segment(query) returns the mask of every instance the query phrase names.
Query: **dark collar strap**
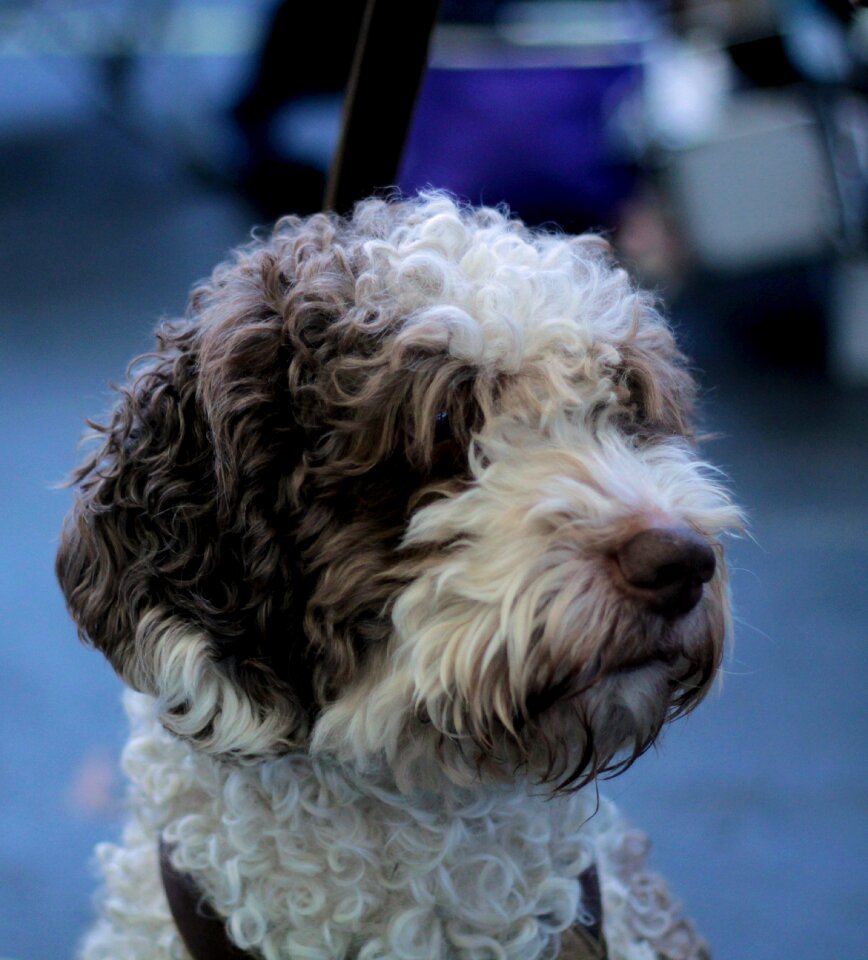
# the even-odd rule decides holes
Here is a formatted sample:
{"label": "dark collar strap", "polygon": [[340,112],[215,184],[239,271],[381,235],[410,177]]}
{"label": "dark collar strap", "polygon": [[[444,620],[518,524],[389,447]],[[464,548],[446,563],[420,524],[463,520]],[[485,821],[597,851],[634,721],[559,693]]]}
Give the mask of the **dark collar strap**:
{"label": "dark collar strap", "polygon": [[579,875],[584,912],[587,922],[575,924],[565,935],[562,942],[559,960],[607,960],[608,952],[603,930],[603,905],[599,877],[596,864],[592,864]]}
{"label": "dark collar strap", "polygon": [[[176,870],[171,863],[171,847],[161,839],[159,847],[160,868],[164,887],[171,912],[179,933],[192,960],[253,960],[253,955],[244,952],[230,941],[223,920],[206,901],[191,877]],[[602,928],[602,903],[597,868],[593,864],[580,875],[585,912],[589,917],[589,923],[576,925],[565,935],[560,956],[565,960],[606,960],[607,954]]]}
{"label": "dark collar strap", "polygon": [[190,876],[179,872],[173,866],[170,858],[171,848],[161,837],[159,849],[160,867],[163,884],[171,912],[179,933],[192,960],[252,960],[251,955],[243,952],[231,942],[227,934],[224,921],[207,902]]}

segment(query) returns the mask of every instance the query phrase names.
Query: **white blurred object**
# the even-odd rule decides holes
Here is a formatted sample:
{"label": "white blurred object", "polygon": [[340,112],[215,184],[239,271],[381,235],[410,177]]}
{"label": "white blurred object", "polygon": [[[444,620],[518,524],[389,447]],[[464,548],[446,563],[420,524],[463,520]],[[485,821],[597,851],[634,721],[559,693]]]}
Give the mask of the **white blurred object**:
{"label": "white blurred object", "polygon": [[645,63],[645,112],[650,140],[663,148],[675,149],[694,145],[710,137],[720,124],[733,84],[733,70],[727,55],[717,45],[683,41],[670,37],[665,37],[650,45]]}
{"label": "white blurred object", "polygon": [[725,270],[749,269],[823,255],[832,248],[840,218],[821,135],[810,111],[795,97],[751,91],[732,97],[713,133],[704,142],[673,154],[670,168],[672,189],[693,254],[703,266]]}

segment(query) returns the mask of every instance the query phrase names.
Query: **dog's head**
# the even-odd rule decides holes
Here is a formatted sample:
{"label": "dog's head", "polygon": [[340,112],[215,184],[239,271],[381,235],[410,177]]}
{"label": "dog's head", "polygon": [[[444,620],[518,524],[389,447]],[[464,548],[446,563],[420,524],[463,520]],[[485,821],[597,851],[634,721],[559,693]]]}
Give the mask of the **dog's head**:
{"label": "dog's head", "polygon": [[193,294],[187,319],[161,327],[155,352],[137,363],[94,452],[76,473],[80,495],[65,528],[58,557],[58,575],[82,635],[105,653],[125,681],[158,697],[163,724],[208,752],[245,759],[301,748],[328,751],[360,761],[376,755],[407,771],[434,758],[453,777],[517,772],[567,787],[630,759],[651,743],[666,719],[693,706],[704,694],[720,660],[729,619],[719,534],[738,523],[737,513],[693,448],[689,426],[692,386],[669,332],[648,296],[634,289],[598,237],[565,238],[531,231],[497,211],[461,209],[447,197],[432,194],[411,202],[367,201],[348,220],[325,215],[281,221],[271,237],[241,250]]}

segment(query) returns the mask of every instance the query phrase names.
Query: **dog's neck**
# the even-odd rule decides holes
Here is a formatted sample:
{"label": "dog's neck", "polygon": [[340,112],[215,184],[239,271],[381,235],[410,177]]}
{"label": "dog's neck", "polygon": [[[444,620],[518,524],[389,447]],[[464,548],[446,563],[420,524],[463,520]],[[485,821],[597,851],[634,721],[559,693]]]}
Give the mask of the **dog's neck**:
{"label": "dog's neck", "polygon": [[[128,701],[134,732],[124,758],[136,794],[135,805],[151,829],[172,847],[174,868],[190,875],[218,912],[233,924],[247,924],[252,913],[259,919],[248,945],[280,944],[316,942],[325,924],[333,935],[354,950],[383,932],[383,917],[404,918],[420,936],[430,927],[444,937],[441,917],[447,917],[456,936],[485,934],[498,944],[525,933],[529,946],[520,956],[536,956],[576,920],[582,899],[580,876],[594,860],[594,838],[589,823],[598,803],[594,790],[548,800],[532,788],[497,783],[402,791],[383,768],[361,772],[329,760],[298,754],[255,765],[241,766],[203,756],[159,727],[151,698],[131,694]],[[344,905],[335,920],[335,903]]]}

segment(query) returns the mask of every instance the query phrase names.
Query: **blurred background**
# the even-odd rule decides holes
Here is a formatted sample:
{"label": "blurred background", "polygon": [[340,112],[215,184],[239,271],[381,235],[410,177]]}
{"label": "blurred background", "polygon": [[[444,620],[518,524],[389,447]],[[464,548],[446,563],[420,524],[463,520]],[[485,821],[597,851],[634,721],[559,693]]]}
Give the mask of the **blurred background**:
{"label": "blurred background", "polygon": [[[846,0],[574,0],[570,2],[445,2],[399,179],[402,188],[446,187],[475,202],[507,202],[529,222],[605,230],[639,280],[661,292],[702,382],[708,457],[722,466],[750,517],[751,535],[730,545],[738,633],[721,691],[607,790],[654,839],[654,859],[710,940],[718,960],[867,958],[865,702],[868,548],[868,277],[866,239],[868,14]],[[69,957],[91,914],[90,849],[119,832],[123,788],[115,766],[125,734],[118,683],[101,657],[79,646],[53,577],[53,554],[70,493],[55,488],[73,466],[84,417],[103,413],[130,357],[148,348],[157,318],[183,312],[187,290],[257,224],[319,207],[361,11],[358,2],[244,0],[0,0],[0,643],[0,955],[16,960]]]}

